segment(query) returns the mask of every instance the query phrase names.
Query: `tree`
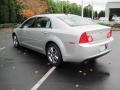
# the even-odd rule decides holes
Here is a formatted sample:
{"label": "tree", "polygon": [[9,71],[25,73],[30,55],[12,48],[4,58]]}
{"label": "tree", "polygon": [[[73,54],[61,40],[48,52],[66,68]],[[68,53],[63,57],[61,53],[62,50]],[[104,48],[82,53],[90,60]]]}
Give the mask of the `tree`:
{"label": "tree", "polygon": [[21,15],[21,10],[25,8],[25,7],[24,3],[20,2],[16,2],[18,1],[14,2],[16,3],[16,22],[19,23],[24,21],[25,19],[26,18]]}
{"label": "tree", "polygon": [[69,13],[70,11],[72,14],[81,15],[81,6],[76,4],[77,3],[73,3],[69,5],[70,7]]}
{"label": "tree", "polygon": [[9,21],[9,10],[8,3],[9,5],[9,0],[0,0],[0,23],[8,23]]}
{"label": "tree", "polygon": [[47,0],[48,10],[49,13],[55,13],[56,9],[55,10],[56,6],[56,3],[52,0]]}
{"label": "tree", "polygon": [[15,23],[16,21],[16,5],[15,0],[0,0],[0,23]]}
{"label": "tree", "polygon": [[92,6],[89,4],[88,6],[84,7],[84,17],[87,17],[91,18],[92,16]]}
{"label": "tree", "polygon": [[11,23],[15,23],[16,21],[16,1],[14,0],[8,0],[9,2],[8,1],[9,14],[9,22]]}
{"label": "tree", "polygon": [[0,0],[0,24],[7,23],[14,23],[18,22],[17,23],[22,22],[26,19],[23,15],[22,17],[21,10],[25,8],[25,4],[22,2],[15,0]]}
{"label": "tree", "polygon": [[94,13],[94,16],[95,18],[98,17],[98,14],[96,10]]}
{"label": "tree", "polygon": [[51,13],[69,13],[79,15],[81,15],[81,6],[76,4],[77,3],[71,3],[68,1],[60,1],[56,0],[58,1],[51,0],[47,0],[48,8],[48,12]]}
{"label": "tree", "polygon": [[105,11],[101,10],[98,15],[99,19],[101,17],[105,17]]}

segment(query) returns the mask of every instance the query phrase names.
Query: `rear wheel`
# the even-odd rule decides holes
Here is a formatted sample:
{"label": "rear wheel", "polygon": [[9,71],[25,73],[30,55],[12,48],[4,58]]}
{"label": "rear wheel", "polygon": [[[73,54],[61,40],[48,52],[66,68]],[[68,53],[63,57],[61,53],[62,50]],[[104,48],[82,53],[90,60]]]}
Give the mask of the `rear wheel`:
{"label": "rear wheel", "polygon": [[13,43],[15,48],[18,48],[20,46],[19,43],[19,42],[16,35],[13,35]]}
{"label": "rear wheel", "polygon": [[46,54],[49,61],[53,66],[58,66],[63,62],[61,52],[59,48],[56,44],[52,43],[47,46]]}

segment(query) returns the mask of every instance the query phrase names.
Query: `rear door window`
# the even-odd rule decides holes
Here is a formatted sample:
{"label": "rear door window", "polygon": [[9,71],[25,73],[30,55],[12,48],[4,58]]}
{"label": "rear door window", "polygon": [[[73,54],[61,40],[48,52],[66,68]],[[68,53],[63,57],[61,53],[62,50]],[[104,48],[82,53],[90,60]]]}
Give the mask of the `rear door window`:
{"label": "rear door window", "polygon": [[51,22],[49,18],[45,17],[41,17],[37,18],[37,19],[35,23],[35,27],[38,28],[51,28]]}

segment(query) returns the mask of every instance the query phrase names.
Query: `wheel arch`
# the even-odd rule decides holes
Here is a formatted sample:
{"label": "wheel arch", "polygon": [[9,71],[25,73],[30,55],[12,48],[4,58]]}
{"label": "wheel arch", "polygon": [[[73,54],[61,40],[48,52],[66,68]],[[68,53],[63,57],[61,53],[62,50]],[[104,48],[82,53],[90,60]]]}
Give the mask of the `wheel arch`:
{"label": "wheel arch", "polygon": [[51,41],[48,41],[45,46],[45,52],[47,49],[48,45],[52,43],[57,45],[58,46],[55,42]]}
{"label": "wheel arch", "polygon": [[66,55],[66,53],[64,45],[62,42],[63,41],[58,40],[58,41],[51,40],[47,42],[45,46],[45,53],[46,55],[47,46],[52,43],[55,43],[53,44],[57,45],[61,52],[63,60],[64,60],[64,55]]}
{"label": "wheel arch", "polygon": [[13,37],[13,36],[17,35],[16,34],[14,31],[12,34],[12,39]]}

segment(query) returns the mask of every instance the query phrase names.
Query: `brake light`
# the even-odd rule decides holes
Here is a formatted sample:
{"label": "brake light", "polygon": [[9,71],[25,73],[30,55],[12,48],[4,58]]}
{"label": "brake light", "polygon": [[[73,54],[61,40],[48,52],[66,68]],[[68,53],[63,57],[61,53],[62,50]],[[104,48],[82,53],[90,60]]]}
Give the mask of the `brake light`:
{"label": "brake light", "polygon": [[107,38],[113,37],[112,36],[112,30],[111,28],[107,34]]}
{"label": "brake light", "polygon": [[85,31],[81,36],[79,42],[80,43],[88,43],[93,41],[93,37],[91,35],[87,35],[87,33]]}

